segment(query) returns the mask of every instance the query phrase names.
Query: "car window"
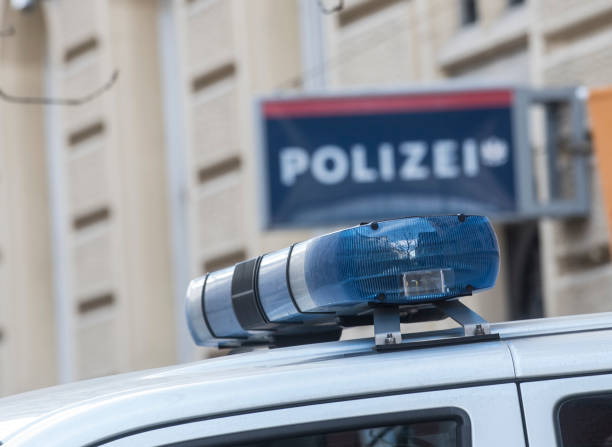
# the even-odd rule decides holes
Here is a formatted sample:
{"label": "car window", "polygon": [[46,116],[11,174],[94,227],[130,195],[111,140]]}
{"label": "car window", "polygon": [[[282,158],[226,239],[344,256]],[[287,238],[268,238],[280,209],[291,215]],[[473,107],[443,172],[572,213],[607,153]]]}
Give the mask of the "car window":
{"label": "car window", "polygon": [[558,408],[558,425],[561,441],[563,447],[612,447],[612,393],[604,394],[572,397],[562,402]]}
{"label": "car window", "polygon": [[[308,435],[290,436],[276,436],[272,434],[267,439],[263,437],[255,441],[249,440],[249,436],[245,437],[246,442],[233,440],[230,444],[236,447],[393,447],[397,446],[408,447],[466,447],[467,443],[462,441],[462,431],[463,425],[460,420],[453,419],[433,421],[422,421],[411,423],[346,430],[318,432],[314,431]],[[211,445],[208,439],[201,444],[189,443],[190,446]],[[219,446],[228,444],[223,440],[219,441]]]}
{"label": "car window", "polygon": [[396,446],[413,447],[454,447],[459,445],[457,433],[458,425],[456,421],[450,420],[446,421],[424,422],[402,425],[336,432],[321,434],[314,434],[305,436],[279,439],[254,443],[243,444],[239,447],[367,447],[392,447]]}

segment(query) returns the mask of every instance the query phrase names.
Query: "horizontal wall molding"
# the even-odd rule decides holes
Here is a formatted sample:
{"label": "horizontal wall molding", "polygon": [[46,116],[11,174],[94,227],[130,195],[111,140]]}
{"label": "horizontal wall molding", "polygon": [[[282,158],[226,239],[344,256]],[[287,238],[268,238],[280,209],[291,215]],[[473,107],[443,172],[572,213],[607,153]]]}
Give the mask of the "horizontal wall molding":
{"label": "horizontal wall molding", "polygon": [[342,9],[338,14],[338,23],[341,27],[346,26],[365,18],[369,17],[378,12],[389,7],[404,1],[405,0],[368,0],[354,6]]}
{"label": "horizontal wall molding", "polygon": [[87,125],[70,133],[67,138],[67,143],[71,146],[75,146],[80,144],[88,140],[96,137],[104,133],[105,129],[105,125],[103,121],[98,121]]}
{"label": "horizontal wall molding", "polygon": [[607,244],[602,244],[585,250],[572,252],[571,254],[557,258],[558,267],[561,274],[574,273],[583,271],[602,266],[610,262],[610,251]]}
{"label": "horizontal wall molding", "polygon": [[219,66],[212,69],[195,77],[192,82],[192,90],[194,93],[210,87],[217,83],[234,76],[236,69],[235,63],[232,61]]}
{"label": "horizontal wall molding", "polygon": [[77,310],[79,314],[86,314],[105,308],[113,306],[115,303],[115,296],[111,293],[107,293],[95,296],[88,298],[83,299],[79,301],[77,306]]}
{"label": "horizontal wall molding", "polygon": [[203,167],[198,170],[197,179],[200,184],[207,182],[219,177],[240,169],[242,163],[240,157],[236,155],[208,166]]}
{"label": "horizontal wall molding", "polygon": [[564,15],[562,20],[551,23],[544,28],[543,33],[549,43],[554,43],[555,40],[572,40],[579,39],[584,34],[590,34],[599,29],[607,28],[610,22],[612,14],[612,3],[607,2],[606,6],[592,7],[588,2],[584,2],[585,8],[570,15]]}
{"label": "horizontal wall molding", "polygon": [[64,63],[70,63],[75,60],[90,52],[94,51],[98,48],[99,44],[98,40],[94,35],[84,40],[67,48],[64,54]]}
{"label": "horizontal wall molding", "polygon": [[74,229],[79,230],[89,227],[101,222],[105,221],[109,219],[111,214],[109,207],[103,207],[94,210],[90,212],[82,214],[74,218],[73,223]]}
{"label": "horizontal wall molding", "polygon": [[203,265],[203,272],[210,272],[222,269],[233,265],[246,259],[246,251],[242,249],[237,250],[220,255],[205,261]]}

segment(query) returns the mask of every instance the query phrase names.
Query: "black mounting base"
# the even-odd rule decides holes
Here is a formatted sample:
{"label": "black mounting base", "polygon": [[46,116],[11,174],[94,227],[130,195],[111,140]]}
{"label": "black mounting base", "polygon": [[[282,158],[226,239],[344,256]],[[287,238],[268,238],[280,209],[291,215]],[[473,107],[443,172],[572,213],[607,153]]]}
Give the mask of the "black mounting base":
{"label": "black mounting base", "polygon": [[290,334],[276,335],[272,337],[272,341],[269,346],[271,348],[276,348],[294,346],[308,344],[336,341],[340,339],[342,332],[342,328],[332,328],[328,329],[316,331],[306,334]]}
{"label": "black mounting base", "polygon": [[375,345],[374,350],[378,352],[383,352],[403,350],[413,350],[434,347],[456,345],[482,342],[501,339],[500,338],[499,334],[487,334],[483,335],[476,335],[457,337],[451,337],[439,339],[404,342],[396,344],[391,344]]}

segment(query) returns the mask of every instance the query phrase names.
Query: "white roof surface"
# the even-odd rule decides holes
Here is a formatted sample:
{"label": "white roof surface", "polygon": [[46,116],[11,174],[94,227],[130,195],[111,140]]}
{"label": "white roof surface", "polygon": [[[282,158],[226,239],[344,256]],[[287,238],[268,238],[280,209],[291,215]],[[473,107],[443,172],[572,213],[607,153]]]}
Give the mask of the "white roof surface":
{"label": "white roof surface", "polygon": [[[512,381],[518,379],[612,370],[612,356],[606,354],[612,343],[612,313],[493,324],[492,331],[500,334],[502,340],[381,353],[373,352],[373,339],[355,340],[249,352],[184,365],[106,377],[40,390],[0,399],[0,440],[48,438],[72,440],[76,432],[98,439],[115,433],[167,422],[243,410],[260,409],[286,404],[316,402],[321,400],[483,382]],[[418,340],[443,338],[453,331],[420,334],[410,337]]]}

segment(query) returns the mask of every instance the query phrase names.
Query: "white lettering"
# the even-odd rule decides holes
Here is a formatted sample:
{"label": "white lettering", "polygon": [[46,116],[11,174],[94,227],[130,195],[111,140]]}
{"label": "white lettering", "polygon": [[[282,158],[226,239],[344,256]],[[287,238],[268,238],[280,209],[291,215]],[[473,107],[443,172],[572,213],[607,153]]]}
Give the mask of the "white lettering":
{"label": "white lettering", "polygon": [[346,177],[349,171],[349,162],[347,154],[339,147],[330,145],[320,147],[316,150],[312,158],[311,170],[313,177],[321,183],[326,184],[336,184],[342,182]]}
{"label": "white lettering", "polygon": [[476,141],[472,139],[468,139],[463,142],[463,168],[464,172],[467,177],[473,177],[477,176],[479,172],[479,168],[477,146]]}
{"label": "white lettering", "polygon": [[478,176],[482,170],[497,167],[507,163],[511,154],[508,142],[492,135],[483,141],[471,137],[460,141],[448,139],[436,140],[430,143],[423,141],[405,141],[396,146],[389,142],[382,142],[378,145],[376,154],[362,143],[354,143],[349,150],[336,145],[324,145],[315,149],[312,153],[301,147],[286,147],[281,149],[279,155],[280,183],[289,188],[299,182],[302,175],[312,175],[313,179],[321,184],[332,185],[340,183],[348,179],[355,183],[393,182],[397,180],[408,181],[416,181],[427,180],[433,177],[437,179],[473,178]]}
{"label": "white lettering", "polygon": [[352,176],[353,180],[358,183],[368,183],[376,181],[377,177],[377,173],[376,169],[367,166],[367,149],[362,145],[356,145],[351,148]]}
{"label": "white lettering", "polygon": [[407,157],[400,170],[399,175],[402,180],[419,180],[427,178],[430,173],[429,167],[421,165],[421,164],[427,153],[427,147],[425,142],[419,141],[413,142],[404,142],[400,144],[399,149],[401,154]]}
{"label": "white lettering", "polygon": [[393,181],[395,177],[395,157],[394,150],[393,146],[389,143],[381,143],[378,149],[380,177],[383,181]]}
{"label": "white lettering", "polygon": [[452,140],[440,140],[433,143],[433,167],[434,175],[439,178],[454,178],[458,177],[460,173],[460,169],[457,165],[457,143]]}
{"label": "white lettering", "polygon": [[305,149],[298,147],[289,147],[281,149],[279,156],[280,166],[280,175],[281,183],[286,186],[291,186],[295,183],[297,176],[306,172],[309,164],[309,155]]}

